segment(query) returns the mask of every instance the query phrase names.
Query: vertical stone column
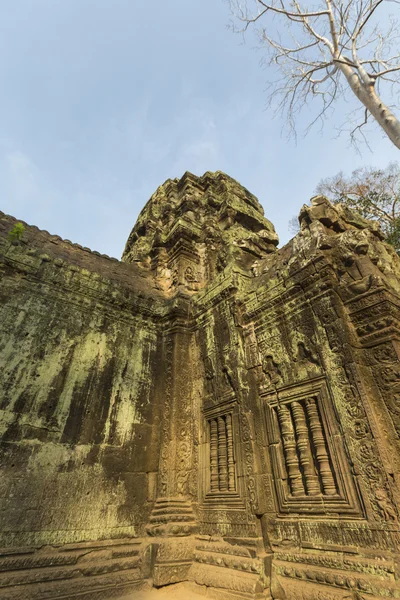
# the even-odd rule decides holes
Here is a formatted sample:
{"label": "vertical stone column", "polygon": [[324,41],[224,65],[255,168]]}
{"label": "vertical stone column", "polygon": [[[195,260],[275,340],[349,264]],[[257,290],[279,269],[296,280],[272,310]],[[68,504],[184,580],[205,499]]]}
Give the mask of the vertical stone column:
{"label": "vertical stone column", "polygon": [[[198,528],[192,508],[193,487],[192,474],[195,467],[194,454],[193,410],[193,383],[181,365],[190,363],[198,357],[193,335],[187,326],[187,316],[188,312],[186,300],[177,298],[169,325],[160,340],[163,357],[161,373],[156,392],[161,397],[162,405],[161,425],[162,431],[158,480],[158,495],[153,507],[146,529],[149,535],[160,537],[191,536]],[[162,577],[157,575],[154,579],[160,584]],[[179,558],[170,555],[171,563]],[[174,582],[180,580],[174,578]]]}
{"label": "vertical stone column", "polygon": [[322,482],[323,491],[325,495],[335,495],[337,492],[335,483],[330,465],[323,432],[315,399],[312,398],[306,401],[306,409],[312,435],[312,439],[315,449],[318,466]]}
{"label": "vertical stone column", "polygon": [[232,415],[228,414],[226,417],[227,446],[228,472],[228,487],[229,491],[235,491],[236,488],[235,477],[234,454],[233,451],[233,442],[232,419]]}
{"label": "vertical stone column", "polygon": [[293,496],[305,495],[305,493],[296,450],[296,443],[290,412],[286,405],[278,405],[277,409],[279,422],[283,441],[283,446],[287,468],[290,487]]}
{"label": "vertical stone column", "polygon": [[218,491],[219,487],[218,466],[218,432],[217,423],[216,419],[212,419],[209,423],[210,423],[210,491]]}
{"label": "vertical stone column", "polygon": [[218,456],[219,478],[219,491],[228,491],[228,472],[227,449],[227,439],[226,432],[225,421],[224,417],[218,417]]}
{"label": "vertical stone column", "polygon": [[300,402],[295,401],[291,403],[290,408],[292,412],[297,442],[297,447],[299,451],[300,459],[300,463],[303,470],[305,482],[306,491],[308,495],[317,495],[321,493],[318,476],[316,472],[309,439],[309,433],[303,407]]}

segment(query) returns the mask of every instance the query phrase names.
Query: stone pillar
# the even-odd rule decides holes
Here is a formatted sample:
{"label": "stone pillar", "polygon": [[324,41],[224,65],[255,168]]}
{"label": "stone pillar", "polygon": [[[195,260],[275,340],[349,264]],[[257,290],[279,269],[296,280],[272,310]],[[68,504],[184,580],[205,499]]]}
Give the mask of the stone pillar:
{"label": "stone pillar", "polygon": [[232,418],[231,413],[226,416],[227,445],[228,461],[228,487],[229,491],[236,491],[235,470],[234,460],[233,443]]}
{"label": "stone pillar", "polygon": [[313,398],[306,401],[306,409],[310,426],[314,446],[324,494],[327,495],[335,495],[337,492],[334,479],[330,465],[323,432],[315,399]]}
{"label": "stone pillar", "polygon": [[227,439],[226,432],[225,421],[224,417],[218,417],[218,457],[219,479],[219,490],[222,492],[228,490],[228,467],[227,444]]}
{"label": "stone pillar", "polygon": [[217,420],[213,419],[209,422],[210,430],[210,487],[211,491],[218,491],[219,487],[218,468],[218,435]]}
{"label": "stone pillar", "polygon": [[187,314],[187,303],[185,299],[177,298],[169,327],[161,341],[163,352],[162,374],[157,392],[161,396],[163,404],[161,433],[162,437],[159,467],[157,499],[146,530],[150,535],[161,536],[189,536],[196,530],[195,518],[192,510],[190,494],[190,477],[193,472],[194,463],[193,422],[193,399],[192,380],[187,375],[187,371],[181,368],[183,364],[190,365],[193,347],[193,334],[186,328]]}
{"label": "stone pillar", "polygon": [[305,482],[306,491],[308,495],[317,495],[321,493],[318,476],[316,472],[309,439],[309,433],[303,407],[301,402],[293,401],[290,406],[292,412],[294,423],[298,449],[300,458],[300,463],[303,470]]}
{"label": "stone pillar", "polygon": [[194,463],[193,416],[193,391],[191,378],[187,376],[187,370],[181,367],[186,364],[190,370],[193,357],[193,334],[186,328],[187,304],[183,299],[177,299],[169,326],[169,331],[165,331],[162,341],[164,356],[160,369],[161,373],[158,391],[162,405],[161,448],[158,479],[158,496],[153,508],[146,530],[148,534],[155,537],[157,547],[153,570],[153,584],[159,586],[186,581],[193,560],[194,542],[193,534],[197,531],[197,524],[193,510],[190,486],[190,478],[193,473]]}
{"label": "stone pillar", "polygon": [[281,430],[284,451],[289,481],[290,488],[293,496],[305,495],[305,493],[296,450],[296,442],[290,412],[286,405],[279,405],[277,408],[279,422]]}

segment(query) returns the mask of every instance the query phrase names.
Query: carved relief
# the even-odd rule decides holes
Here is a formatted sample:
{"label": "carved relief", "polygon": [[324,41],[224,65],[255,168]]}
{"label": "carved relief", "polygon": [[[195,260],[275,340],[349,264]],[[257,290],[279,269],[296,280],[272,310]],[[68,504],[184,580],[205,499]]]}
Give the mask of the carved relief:
{"label": "carved relief", "polygon": [[235,383],[235,378],[234,374],[232,370],[229,366],[225,364],[222,368],[222,371],[224,379],[225,385],[227,388],[231,388],[233,392],[237,391],[237,387]]}
{"label": "carved relief", "polygon": [[400,436],[400,365],[393,363],[393,365],[381,367],[380,365],[378,376],[381,382],[382,390],[386,405],[392,418],[393,424],[399,436]]}
{"label": "carved relief", "polygon": [[164,415],[162,431],[162,443],[160,457],[160,484],[159,495],[164,497],[168,495],[168,480],[170,453],[170,424],[171,402],[172,383],[171,379],[172,375],[172,367],[173,341],[169,338],[166,342],[165,362],[166,360],[165,385],[165,391],[163,411]]}
{"label": "carved relief", "polygon": [[198,281],[197,275],[196,274],[192,266],[188,265],[190,266],[187,266],[184,272],[184,277],[187,283],[191,284]]}
{"label": "carved relief", "polygon": [[250,323],[245,327],[243,327],[243,331],[245,346],[245,365],[247,369],[251,369],[257,367],[261,365],[261,358],[258,346],[257,340],[254,329],[254,323]]}
{"label": "carved relief", "polygon": [[249,422],[247,417],[243,412],[240,416],[241,432],[241,439],[243,447],[245,460],[246,478],[248,497],[251,510],[256,514],[258,511],[258,501],[255,481],[253,461],[254,461],[254,455]]}
{"label": "carved relief", "polygon": [[268,382],[272,385],[279,385],[282,381],[282,375],[278,365],[275,361],[273,355],[267,355],[263,357],[262,364],[262,369],[266,377]]}
{"label": "carved relief", "polygon": [[319,361],[316,353],[311,350],[304,342],[298,342],[297,349],[297,357],[296,357],[298,361],[303,362],[314,364],[319,366]]}
{"label": "carved relief", "polygon": [[375,491],[375,497],[381,514],[385,521],[397,521],[397,516],[392,505],[387,496],[386,492],[381,488],[377,488]]}

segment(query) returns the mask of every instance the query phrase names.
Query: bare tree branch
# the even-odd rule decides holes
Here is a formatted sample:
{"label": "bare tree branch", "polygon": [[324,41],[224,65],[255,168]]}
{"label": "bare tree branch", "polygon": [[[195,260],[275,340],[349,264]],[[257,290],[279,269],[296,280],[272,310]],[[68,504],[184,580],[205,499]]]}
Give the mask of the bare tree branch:
{"label": "bare tree branch", "polygon": [[398,21],[390,15],[382,13],[385,18],[378,19],[377,14],[391,3],[397,4],[399,0],[316,0],[316,4],[306,0],[227,0],[233,13],[243,26],[235,31],[245,32],[251,24],[257,28],[261,46],[267,50],[266,64],[281,75],[270,84],[269,103],[277,103],[278,110],[285,113],[290,130],[295,131],[295,116],[311,99],[320,106],[312,123],[327,118],[336,100],[350,91],[357,98],[363,110],[364,118],[350,131],[350,139],[355,140],[359,135],[364,136],[364,127],[372,116],[396,147],[400,148],[400,121],[383,101],[380,93],[392,94],[400,82],[400,55],[396,51],[400,43],[400,30]]}

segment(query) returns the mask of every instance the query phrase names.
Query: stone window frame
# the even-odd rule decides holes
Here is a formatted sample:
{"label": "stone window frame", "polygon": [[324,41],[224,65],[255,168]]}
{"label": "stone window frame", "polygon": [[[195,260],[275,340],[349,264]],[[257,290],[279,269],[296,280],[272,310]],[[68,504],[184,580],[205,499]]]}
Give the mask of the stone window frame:
{"label": "stone window frame", "polygon": [[[210,407],[204,408],[202,412],[202,430],[200,444],[200,466],[199,489],[199,497],[202,504],[208,508],[244,508],[245,506],[243,498],[245,497],[244,472],[242,453],[240,445],[240,435],[239,412],[236,399]],[[236,485],[234,491],[211,491],[211,476],[210,421],[227,415],[231,415],[232,421],[232,432],[233,450],[235,469],[235,481]]]}
{"label": "stone window frame", "polygon": [[[350,515],[363,518],[361,496],[355,481],[351,473],[343,436],[339,429],[339,422],[336,416],[333,400],[325,377],[319,377],[311,380],[281,387],[273,392],[265,392],[260,394],[264,404],[264,410],[271,462],[279,513],[283,515],[291,514],[312,515]],[[291,406],[292,423],[295,423],[293,415],[293,403],[305,405],[310,400],[314,401],[322,428],[327,457],[337,493],[325,494],[320,478],[321,492],[314,495],[307,493],[301,453],[299,449],[299,435],[295,436],[297,448],[284,449],[284,439],[278,415],[278,408],[283,407],[283,412]],[[295,451],[294,461],[297,459],[301,473],[304,493],[299,492],[293,493],[289,475],[287,454]],[[316,461],[315,453],[313,452],[314,461]]]}

